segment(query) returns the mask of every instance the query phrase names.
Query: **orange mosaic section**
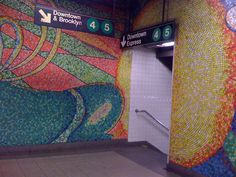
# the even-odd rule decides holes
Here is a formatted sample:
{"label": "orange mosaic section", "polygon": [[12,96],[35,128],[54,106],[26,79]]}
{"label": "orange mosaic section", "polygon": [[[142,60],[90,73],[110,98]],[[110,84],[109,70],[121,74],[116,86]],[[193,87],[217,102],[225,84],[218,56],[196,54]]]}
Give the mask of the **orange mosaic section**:
{"label": "orange mosaic section", "polygon": [[135,19],[133,23],[133,29],[135,30],[150,26],[155,25],[161,23],[162,17],[162,12],[163,4],[162,0],[150,0],[145,6]]}
{"label": "orange mosaic section", "polygon": [[[222,13],[226,13],[224,9],[218,1],[212,1],[197,3],[190,1],[185,1],[186,4],[181,4],[182,13],[179,13],[178,20],[181,21],[181,26],[179,26],[175,58],[175,71],[174,86],[173,107],[171,135],[170,160],[175,163],[187,167],[191,167],[198,165],[207,160],[217,152],[222,146],[227,135],[230,130],[234,110],[233,101],[233,94],[224,89],[228,87],[226,69],[227,71],[229,58],[225,45],[223,41],[226,36],[225,29],[221,29],[224,25],[224,21]],[[181,86],[188,84],[189,89]],[[187,24],[188,28],[182,27]],[[176,8],[178,4],[174,4]],[[201,12],[197,11],[201,8]],[[195,19],[191,21],[194,17]]]}

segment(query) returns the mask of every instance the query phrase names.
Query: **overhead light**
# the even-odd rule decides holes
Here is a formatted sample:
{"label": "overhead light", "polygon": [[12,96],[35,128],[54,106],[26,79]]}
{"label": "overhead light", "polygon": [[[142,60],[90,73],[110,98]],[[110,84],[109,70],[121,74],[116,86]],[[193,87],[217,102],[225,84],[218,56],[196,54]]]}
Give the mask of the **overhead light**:
{"label": "overhead light", "polygon": [[172,42],[167,42],[163,43],[160,45],[155,45],[158,47],[167,47],[174,46],[175,42],[174,44],[174,41],[170,41]]}
{"label": "overhead light", "polygon": [[170,42],[167,42],[162,44],[162,46],[168,47],[169,46],[174,46],[175,42],[174,44],[174,41]]}

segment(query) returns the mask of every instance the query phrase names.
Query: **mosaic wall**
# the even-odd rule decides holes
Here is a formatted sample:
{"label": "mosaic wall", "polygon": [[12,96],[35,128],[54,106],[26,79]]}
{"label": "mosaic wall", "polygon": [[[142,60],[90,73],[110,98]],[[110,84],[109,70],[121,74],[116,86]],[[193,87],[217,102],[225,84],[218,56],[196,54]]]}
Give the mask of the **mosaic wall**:
{"label": "mosaic wall", "polygon": [[[34,12],[35,4],[38,3],[73,11],[81,14],[99,17],[109,18],[114,17],[111,4],[109,3],[102,5],[96,1],[92,1],[81,4],[71,1],[61,0],[56,2],[44,0],[30,1],[32,0],[0,0],[0,138],[0,146],[11,146],[31,144],[45,144],[67,142],[94,141],[110,139],[114,139],[127,138],[127,123],[129,107],[129,88],[130,68],[131,64],[129,54],[121,52],[119,48],[119,38],[114,38],[99,36],[92,34],[48,27],[34,25]],[[123,24],[116,23],[116,37],[119,36],[123,28]],[[116,9],[116,15],[122,18],[126,16]]]}
{"label": "mosaic wall", "polygon": [[[175,19],[177,24],[176,41],[174,61],[173,96],[171,124],[170,155],[170,162],[179,165],[202,175],[209,177],[232,177],[236,176],[236,115],[235,111],[236,105],[236,67],[236,0],[203,0],[199,1],[193,0],[170,0],[169,5],[168,14],[165,14],[165,20]],[[153,24],[154,17],[157,16],[157,7],[152,4],[158,4],[159,0],[150,0],[136,18],[137,25],[142,25],[142,21],[145,21],[146,26]],[[162,22],[156,18],[156,24]]]}

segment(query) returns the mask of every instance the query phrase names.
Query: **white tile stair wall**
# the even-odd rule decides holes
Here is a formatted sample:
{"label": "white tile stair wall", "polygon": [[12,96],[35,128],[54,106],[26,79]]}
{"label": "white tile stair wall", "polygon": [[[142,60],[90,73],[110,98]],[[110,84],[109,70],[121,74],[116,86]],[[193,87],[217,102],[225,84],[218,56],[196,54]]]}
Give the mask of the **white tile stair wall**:
{"label": "white tile stair wall", "polygon": [[147,141],[163,152],[167,154],[169,147],[169,140],[168,133],[161,127],[154,124],[148,116],[144,113],[135,113],[135,109],[146,110],[165,125],[170,128],[171,99],[171,89],[172,73],[156,58],[155,49],[136,48],[131,50],[133,51],[132,59],[131,82],[130,107],[128,138],[128,142],[143,141]]}

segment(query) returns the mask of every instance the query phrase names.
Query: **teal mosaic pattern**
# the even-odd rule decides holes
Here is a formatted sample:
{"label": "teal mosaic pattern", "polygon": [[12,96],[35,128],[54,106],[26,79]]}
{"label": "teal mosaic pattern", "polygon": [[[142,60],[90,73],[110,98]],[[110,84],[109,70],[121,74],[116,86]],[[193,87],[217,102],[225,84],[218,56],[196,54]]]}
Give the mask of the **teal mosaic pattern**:
{"label": "teal mosaic pattern", "polygon": [[118,89],[113,86],[115,85],[94,85],[82,87],[77,89],[78,92],[83,98],[86,109],[82,124],[75,129],[75,130],[70,136],[68,140],[69,142],[84,141],[91,141],[91,140],[95,141],[103,139],[109,139],[113,137],[105,132],[109,131],[113,126],[115,126],[122,111],[122,96]]}
{"label": "teal mosaic pattern", "polygon": [[26,89],[19,88],[11,85],[10,83],[0,82],[0,126],[1,124],[0,133],[0,146],[9,146],[31,144],[46,144],[50,143],[62,133],[71,123],[76,112],[76,98],[67,91],[63,92],[50,92],[34,91]]}

